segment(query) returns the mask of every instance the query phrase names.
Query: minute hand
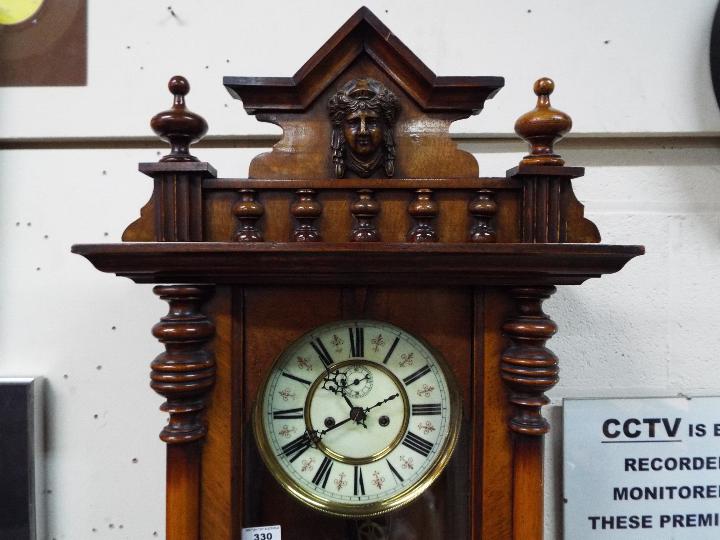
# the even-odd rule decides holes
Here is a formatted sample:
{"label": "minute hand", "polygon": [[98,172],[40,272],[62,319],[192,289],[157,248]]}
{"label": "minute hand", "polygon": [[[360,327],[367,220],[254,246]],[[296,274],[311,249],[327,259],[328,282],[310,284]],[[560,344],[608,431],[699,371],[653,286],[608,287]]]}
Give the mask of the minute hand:
{"label": "minute hand", "polygon": [[383,400],[376,403],[375,405],[365,408],[364,411],[366,413],[372,409],[382,405],[396,398],[401,394],[397,393],[396,393]]}

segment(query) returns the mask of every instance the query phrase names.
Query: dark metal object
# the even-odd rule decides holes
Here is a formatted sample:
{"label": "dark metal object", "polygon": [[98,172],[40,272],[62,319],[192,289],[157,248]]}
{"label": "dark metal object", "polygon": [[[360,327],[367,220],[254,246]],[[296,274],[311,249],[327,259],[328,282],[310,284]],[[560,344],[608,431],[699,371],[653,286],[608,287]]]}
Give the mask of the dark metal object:
{"label": "dark metal object", "polygon": [[718,8],[716,10],[711,31],[710,51],[710,61],[711,75],[715,96],[720,108],[720,4],[718,4]]}
{"label": "dark metal object", "polygon": [[39,540],[45,538],[43,502],[43,468],[41,463],[42,441],[42,378],[0,378],[0,474],[0,538],[16,540]]}

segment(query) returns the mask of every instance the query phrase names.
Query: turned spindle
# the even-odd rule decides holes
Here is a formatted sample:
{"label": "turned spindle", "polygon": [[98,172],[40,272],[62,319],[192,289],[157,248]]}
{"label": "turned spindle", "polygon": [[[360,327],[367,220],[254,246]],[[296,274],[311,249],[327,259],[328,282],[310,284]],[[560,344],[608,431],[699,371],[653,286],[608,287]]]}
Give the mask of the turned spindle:
{"label": "turned spindle", "polygon": [[380,210],[379,204],[374,198],[373,190],[367,189],[360,189],[358,192],[358,198],[352,203],[350,208],[351,212],[355,218],[356,222],[351,234],[351,241],[358,242],[372,242],[380,240],[380,236],[374,223],[374,219],[378,214]]}
{"label": "turned spindle", "polygon": [[200,310],[213,291],[212,286],[192,285],[164,285],[154,287],[153,292],[169,304],[169,312],[152,329],[153,334],[167,349],[155,358],[151,365],[151,388],[166,399],[159,409],[169,414],[169,421],[160,434],[160,439],[167,444],[166,518],[168,526],[167,538],[171,540],[200,539],[200,507],[197,501],[201,483],[202,442],[205,438],[208,430],[205,415],[210,393],[216,379],[216,367],[215,358],[208,346],[215,333],[215,326]]}
{"label": "turned spindle", "polygon": [[477,190],[476,195],[468,205],[468,210],[474,219],[474,223],[470,231],[470,241],[477,243],[491,243],[496,242],[496,233],[491,222],[497,212],[497,205],[494,192],[491,190],[482,189],[484,190]]}
{"label": "turned spindle", "polygon": [[415,197],[409,205],[408,210],[409,213],[416,222],[408,232],[407,237],[408,242],[436,242],[438,239],[432,220],[437,217],[439,209],[438,204],[432,197],[432,190],[428,189],[417,189],[415,192]]}
{"label": "turned spindle", "polygon": [[173,103],[170,109],[159,113],[151,119],[150,125],[154,132],[162,139],[170,143],[171,147],[170,153],[161,158],[160,162],[195,162],[200,160],[189,153],[191,144],[201,139],[206,133],[208,129],[207,122],[199,115],[187,109],[185,99],[190,89],[189,81],[184,77],[178,75],[171,78],[168,84],[168,88],[173,95]]}
{"label": "turned spindle", "polygon": [[239,223],[235,236],[236,242],[259,242],[263,241],[262,233],[258,226],[258,222],[264,213],[264,207],[257,199],[255,190],[251,189],[239,189],[240,199],[232,206],[232,211]]}
{"label": "turned spindle", "polygon": [[291,204],[290,211],[296,221],[293,233],[293,239],[297,242],[316,242],[321,241],[321,236],[315,222],[322,215],[322,205],[316,198],[316,191],[312,189],[301,189],[296,191],[296,200]]}
{"label": "turned spindle", "polygon": [[203,416],[209,391],[215,381],[215,363],[213,355],[205,348],[215,333],[214,326],[201,311],[202,303],[212,294],[212,287],[187,285],[155,286],[153,292],[169,304],[169,312],[152,329],[153,335],[164,344],[166,351],[158,355],[152,363],[151,388],[168,400],[160,408],[169,414],[169,420],[159,437],[168,444],[179,444],[192,442],[203,438],[207,431]]}
{"label": "turned spindle", "polygon": [[541,408],[550,401],[544,394],[558,382],[559,369],[557,356],[544,345],[557,332],[557,325],[542,311],[542,303],[556,291],[555,286],[538,286],[534,287],[515,287],[509,291],[515,303],[517,313],[504,323],[502,329],[511,342],[501,355],[501,376],[509,390],[509,400],[515,409],[508,425],[512,431],[521,435],[532,436],[543,435],[549,431],[549,424],[541,413]]}
{"label": "turned spindle", "polygon": [[538,96],[536,107],[519,118],[514,126],[517,134],[530,144],[530,153],[521,160],[520,165],[534,165],[563,166],[565,162],[559,155],[554,153],[553,145],[569,132],[572,126],[572,120],[567,114],[551,107],[550,98],[555,86],[552,80],[545,77],[536,81],[534,85],[534,92]]}

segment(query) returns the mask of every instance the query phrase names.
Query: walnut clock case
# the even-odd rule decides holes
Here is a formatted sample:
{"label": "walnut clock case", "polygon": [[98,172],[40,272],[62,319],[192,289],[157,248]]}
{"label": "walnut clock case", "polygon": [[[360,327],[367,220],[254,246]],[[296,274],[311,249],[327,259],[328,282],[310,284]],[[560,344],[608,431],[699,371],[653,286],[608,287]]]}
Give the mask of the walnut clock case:
{"label": "walnut clock case", "polygon": [[451,122],[478,113],[505,83],[501,77],[437,77],[367,9],[359,9],[292,78],[225,77],[224,85],[258,120],[280,125],[284,135],[271,151],[253,158],[248,178],[219,178],[211,165],[191,155],[189,146],[208,131],[204,120],[185,106],[189,83],[178,75],[169,82],[173,107],[153,117],[152,127],[172,148],[158,163],[142,163],[139,169],[154,181],[153,196],[124,234],[122,244],[77,245],[72,248],[100,269],[143,283],[157,283],[154,292],[169,304],[169,312],[152,330],[166,349],[152,361],[151,388],[168,399],[162,407],[170,420],[159,436],[167,445],[167,539],[239,539],[243,527],[280,524],[286,539],[541,539],[543,528],[543,435],[550,429],[540,410],[548,401],[544,393],[558,381],[558,358],[545,346],[557,327],[541,307],[559,285],[572,285],[619,270],[644,248],[600,244],[600,235],[573,194],[571,180],[583,176],[583,168],[567,167],[552,145],[571,128],[570,117],[549,105],[554,82],[542,78],[536,83],[537,107],[519,118],[515,131],[530,144],[530,153],[503,178],[480,177],[474,156],[458,149],[448,133]]}

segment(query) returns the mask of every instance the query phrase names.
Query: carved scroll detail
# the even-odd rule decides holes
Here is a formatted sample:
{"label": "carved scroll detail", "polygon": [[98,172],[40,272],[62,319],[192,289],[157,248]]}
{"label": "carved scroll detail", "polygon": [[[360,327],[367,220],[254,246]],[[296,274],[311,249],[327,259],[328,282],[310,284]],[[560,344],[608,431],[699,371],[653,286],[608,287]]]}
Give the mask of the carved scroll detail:
{"label": "carved scroll detail", "polygon": [[509,400],[514,407],[514,412],[509,424],[511,430],[521,435],[536,436],[543,435],[549,431],[549,423],[542,417],[541,408],[550,401],[544,394],[558,382],[558,360],[554,353],[545,347],[545,343],[557,332],[557,325],[542,310],[542,302],[551,296],[556,290],[554,286],[540,286],[536,287],[517,287],[509,290],[516,304],[517,314],[505,322],[502,330],[512,343],[503,351],[501,359],[501,376],[510,391]]}
{"label": "carved scroll detail", "polygon": [[166,351],[158,355],[152,363],[151,387],[168,400],[159,408],[170,414],[169,421],[160,434],[160,439],[169,444],[187,443],[201,439],[206,435],[207,431],[203,416],[208,393],[215,380],[215,363],[213,355],[205,349],[214,334],[214,326],[207,317],[200,312],[201,304],[212,293],[212,287],[185,285],[155,286],[153,292],[169,304],[169,312],[152,329],[153,335],[165,345]]}

